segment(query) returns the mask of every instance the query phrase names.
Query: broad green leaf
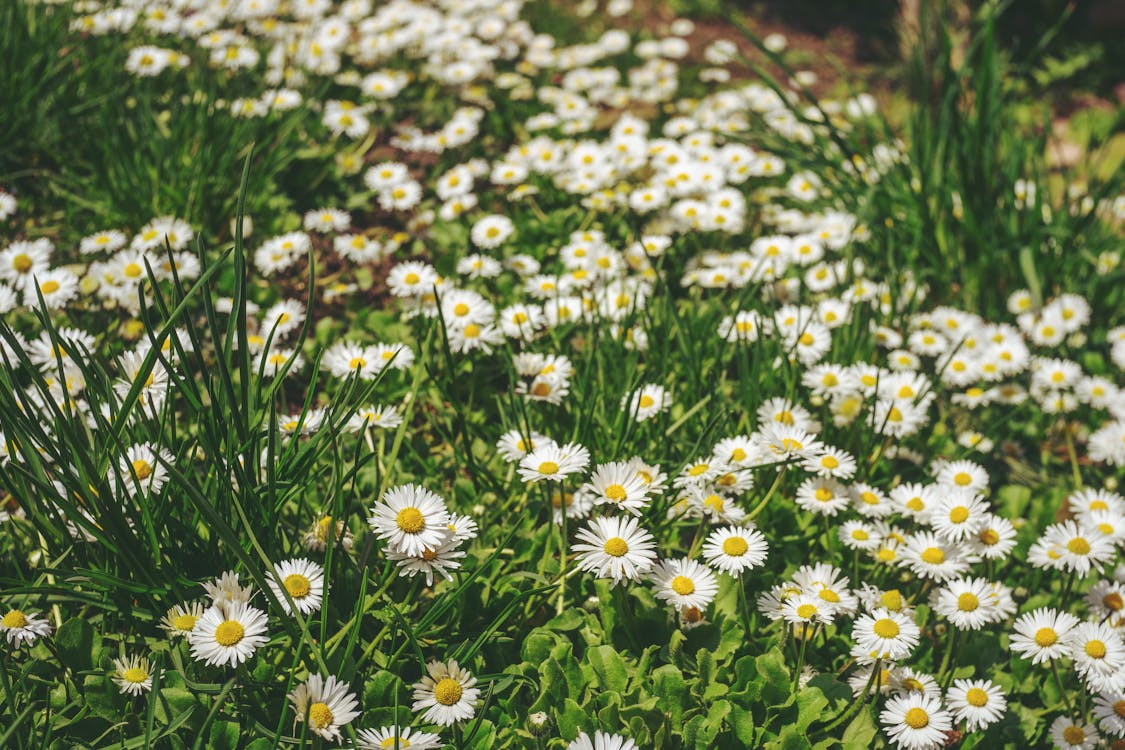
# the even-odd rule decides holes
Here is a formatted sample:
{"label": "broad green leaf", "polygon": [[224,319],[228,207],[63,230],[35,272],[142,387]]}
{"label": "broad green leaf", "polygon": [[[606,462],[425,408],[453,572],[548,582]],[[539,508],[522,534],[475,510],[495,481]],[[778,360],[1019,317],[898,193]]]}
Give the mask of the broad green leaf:
{"label": "broad green leaf", "polygon": [[628,672],[625,661],[613,646],[603,645],[591,649],[587,654],[587,660],[592,667],[602,687],[606,690],[620,693],[624,692],[628,682]]}

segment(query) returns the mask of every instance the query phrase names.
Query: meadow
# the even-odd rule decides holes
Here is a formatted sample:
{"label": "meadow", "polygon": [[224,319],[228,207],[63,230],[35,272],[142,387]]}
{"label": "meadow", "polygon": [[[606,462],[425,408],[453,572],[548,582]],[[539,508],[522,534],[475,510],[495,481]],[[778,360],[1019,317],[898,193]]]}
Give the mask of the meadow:
{"label": "meadow", "polygon": [[653,24],[628,0],[555,4],[528,0],[13,0],[0,3],[0,735],[0,748],[405,748],[607,750],[654,748],[1125,749],[1125,226],[1125,180],[1111,152],[1125,121],[1119,109],[1091,121],[1072,164],[1051,160],[1050,110],[994,33],[998,7],[986,3],[960,40],[942,24],[925,24],[902,71],[903,90],[893,117],[856,81],[827,92],[782,35],[759,37],[732,13],[728,38],[701,38],[688,17]]}

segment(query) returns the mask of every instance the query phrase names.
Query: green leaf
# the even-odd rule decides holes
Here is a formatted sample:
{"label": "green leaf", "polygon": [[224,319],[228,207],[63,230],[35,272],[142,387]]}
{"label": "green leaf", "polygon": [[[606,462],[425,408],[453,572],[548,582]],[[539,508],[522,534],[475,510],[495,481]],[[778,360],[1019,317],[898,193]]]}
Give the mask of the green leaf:
{"label": "green leaf", "polygon": [[235,722],[223,720],[219,720],[212,724],[209,736],[208,748],[212,750],[234,750],[238,747],[239,731],[239,725]]}
{"label": "green leaf", "polygon": [[731,717],[731,722],[736,738],[747,747],[754,747],[756,729],[753,715],[751,711],[736,704],[732,704]]}
{"label": "green leaf", "polygon": [[842,742],[845,750],[867,750],[871,745],[873,740],[877,733],[877,728],[874,723],[870,708],[865,705],[849,724],[843,735]]}
{"label": "green leaf", "polygon": [[569,742],[577,738],[587,717],[586,712],[573,700],[568,698],[563,701],[562,711],[557,714],[556,719],[560,736]]}
{"label": "green leaf", "polygon": [[77,617],[66,621],[59,628],[55,637],[55,645],[58,650],[60,660],[69,668],[74,671],[90,670],[92,666],[93,627],[85,620]]}
{"label": "green leaf", "polygon": [[591,649],[587,654],[587,660],[593,669],[601,685],[605,690],[620,693],[625,691],[628,681],[628,672],[625,661],[613,647],[608,645],[603,645]]}
{"label": "green leaf", "polygon": [[674,665],[666,664],[659,667],[652,672],[654,691],[660,700],[660,704],[666,711],[674,725],[679,725],[685,708],[688,691],[688,687],[681,670]]}
{"label": "green leaf", "polygon": [[796,724],[796,728],[802,732],[806,731],[812,723],[823,717],[823,712],[829,702],[820,689],[812,685],[804,687],[797,693],[796,700],[798,711],[798,716]]}
{"label": "green leaf", "polygon": [[783,703],[790,693],[790,681],[789,672],[786,666],[784,656],[776,647],[756,658],[755,663],[757,671],[764,679],[761,696],[766,705],[777,705]]}

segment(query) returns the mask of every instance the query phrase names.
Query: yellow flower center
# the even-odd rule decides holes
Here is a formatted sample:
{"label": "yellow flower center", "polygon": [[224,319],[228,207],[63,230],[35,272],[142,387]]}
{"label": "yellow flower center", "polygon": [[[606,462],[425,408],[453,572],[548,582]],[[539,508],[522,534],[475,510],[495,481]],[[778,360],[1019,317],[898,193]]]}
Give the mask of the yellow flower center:
{"label": "yellow flower center", "polygon": [[748,544],[744,538],[736,536],[731,536],[723,542],[722,549],[723,553],[729,556],[735,557],[739,557],[745,554],[748,550]]}
{"label": "yellow flower center", "polygon": [[333,713],[325,703],[321,702],[314,702],[309,709],[309,721],[310,725],[316,728],[321,729],[331,725],[334,719]]}
{"label": "yellow flower center", "polygon": [[817,609],[815,605],[807,603],[799,606],[796,611],[797,616],[806,620],[817,614]]}
{"label": "yellow flower center", "polygon": [[283,582],[285,588],[293,599],[300,599],[308,596],[311,590],[311,582],[306,576],[295,573],[286,577]]}
{"label": "yellow flower center", "polygon": [[419,532],[425,527],[425,521],[423,515],[417,508],[412,507],[408,507],[399,511],[396,516],[396,524],[404,533],[414,534]]}
{"label": "yellow flower center", "polygon": [[415,273],[411,272],[405,275],[403,279],[405,283],[409,285],[413,285],[419,283],[421,279],[419,275]]}
{"label": "yellow flower center", "polygon": [[241,641],[245,634],[244,628],[240,622],[233,620],[226,620],[216,628],[214,637],[217,643],[225,647],[230,647],[235,645]]}
{"label": "yellow flower center", "polygon": [[380,747],[387,749],[398,747],[401,750],[405,750],[411,746],[410,740],[399,737],[397,738],[393,735],[383,740],[380,744]]}
{"label": "yellow flower center", "polygon": [[139,459],[132,462],[133,469],[138,479],[142,481],[148,479],[153,472],[152,466],[145,459]]}
{"label": "yellow flower center", "polygon": [[973,687],[966,692],[966,702],[975,707],[983,707],[988,701],[988,694],[982,689]]}
{"label": "yellow flower center", "polygon": [[615,502],[620,502],[626,498],[626,492],[623,486],[619,484],[611,484],[605,489],[604,493],[607,498]]}
{"label": "yellow flower center", "polygon": [[873,625],[873,630],[875,634],[882,638],[894,638],[898,636],[900,632],[900,627],[895,621],[889,618],[883,618],[876,621]]}
{"label": "yellow flower center", "polygon": [[998,532],[992,529],[986,529],[980,532],[979,537],[982,543],[991,546],[996,544],[1000,541],[1000,536]]}
{"label": "yellow flower center", "polygon": [[148,679],[148,673],[145,669],[138,667],[132,667],[123,671],[121,676],[125,681],[136,684],[141,683]]}
{"label": "yellow flower center", "polygon": [[929,724],[929,717],[926,711],[919,707],[915,707],[908,710],[905,715],[904,720],[908,726],[914,729],[921,729],[925,727]]}
{"label": "yellow flower center", "polygon": [[821,464],[824,468],[829,469],[834,469],[839,467],[839,461],[833,456],[828,455],[821,458]]}
{"label": "yellow flower center", "polygon": [[539,465],[538,470],[539,474],[550,475],[555,474],[559,471],[559,467],[557,463],[550,461],[544,461]]}
{"label": "yellow flower center", "polygon": [[653,406],[655,402],[652,396],[645,394],[640,397],[639,402],[639,406],[642,408],[649,408]]}
{"label": "yellow flower center", "polygon": [[926,563],[932,565],[939,565],[945,563],[945,554],[941,549],[934,547],[929,547],[922,552],[920,558]]}
{"label": "yellow flower center", "polygon": [[1113,707],[1115,714],[1120,717],[1125,718],[1125,699],[1116,702]]}
{"label": "yellow flower center", "polygon": [[49,280],[39,286],[41,290],[44,294],[49,294],[54,292],[58,290],[60,286],[58,282],[54,280]]}
{"label": "yellow flower center", "polygon": [[1037,630],[1035,634],[1034,639],[1037,645],[1044,648],[1053,645],[1057,642],[1058,638],[1057,634],[1053,628],[1045,627]]}
{"label": "yellow flower center", "polygon": [[1108,651],[1103,641],[1094,639],[1087,642],[1084,648],[1085,651],[1088,656],[1095,659],[1103,659]]}
{"label": "yellow flower center", "polygon": [[33,262],[29,255],[20,253],[13,258],[12,263],[14,270],[20,273],[26,273],[32,268]]}
{"label": "yellow flower center", "polygon": [[1072,554],[1079,555],[1086,555],[1090,553],[1091,549],[1090,545],[1087,540],[1081,537],[1076,537],[1067,542],[1067,548]]}
{"label": "yellow flower center", "polygon": [[744,461],[747,457],[746,451],[741,448],[735,448],[731,454],[731,460],[735,462],[740,462]]}
{"label": "yellow flower center", "polygon": [[880,602],[882,606],[891,611],[897,611],[902,608],[903,602],[901,593],[897,589],[884,592],[880,597]]}
{"label": "yellow flower center", "polygon": [[366,366],[367,362],[363,357],[355,357],[349,360],[349,368],[353,370],[357,370],[361,369]]}
{"label": "yellow flower center", "polygon": [[453,310],[454,314],[458,316],[463,316],[467,315],[471,311],[468,305],[464,303],[458,303]]}
{"label": "yellow flower center", "polygon": [[804,346],[810,346],[814,343],[815,339],[813,335],[807,332],[806,332],[801,335],[799,339],[799,343]]}
{"label": "yellow flower center", "polygon": [[825,487],[820,487],[815,492],[815,499],[821,502],[827,502],[835,496],[832,491]]}
{"label": "yellow flower center", "polygon": [[858,541],[866,541],[869,537],[869,535],[864,529],[858,528],[852,531],[852,538]]}
{"label": "yellow flower center", "polygon": [[828,588],[822,588],[818,594],[819,598],[830,603],[836,603],[840,602],[840,596],[834,591]]}
{"label": "yellow flower center", "polygon": [[878,496],[873,493],[869,491],[865,491],[861,494],[860,498],[865,504],[872,505],[876,505],[880,502]]}
{"label": "yellow flower center", "polygon": [[961,486],[966,486],[970,484],[972,480],[971,476],[966,472],[958,472],[954,477],[954,482]]}
{"label": "yellow flower center", "polygon": [[979,606],[979,599],[972,592],[965,592],[960,595],[957,600],[958,610],[968,612],[975,611]]}
{"label": "yellow flower center", "polygon": [[959,524],[965,522],[969,516],[969,510],[963,506],[956,506],[949,512],[949,520],[953,523]]}
{"label": "yellow flower center", "polygon": [[1075,725],[1070,725],[1063,732],[1063,737],[1066,742],[1071,745],[1080,745],[1084,743],[1086,739],[1085,732],[1079,727]]}
{"label": "yellow flower center", "polygon": [[198,619],[193,615],[185,613],[177,616],[171,620],[171,624],[175,629],[183,631],[189,631],[193,629]]}
{"label": "yellow flower center", "polygon": [[693,582],[690,578],[683,576],[676,576],[671,583],[671,588],[678,594],[684,596],[692,594],[695,590],[695,586]]}
{"label": "yellow flower center", "polygon": [[1108,609],[1115,611],[1121,610],[1125,605],[1122,595],[1116,592],[1111,592],[1103,597],[1103,605]]}
{"label": "yellow flower center", "polygon": [[21,610],[10,610],[0,621],[0,625],[8,629],[20,629],[29,626],[29,620]]}
{"label": "yellow flower center", "polygon": [[692,466],[687,473],[691,476],[697,476],[701,475],[706,472],[709,468],[709,464],[703,463]]}
{"label": "yellow flower center", "polygon": [[627,542],[623,539],[619,537],[613,537],[606,540],[603,546],[605,553],[614,557],[623,557],[629,550]]}
{"label": "yellow flower center", "polygon": [[461,699],[463,692],[461,684],[456,680],[447,677],[437,682],[434,688],[434,696],[438,703],[448,706],[454,705]]}

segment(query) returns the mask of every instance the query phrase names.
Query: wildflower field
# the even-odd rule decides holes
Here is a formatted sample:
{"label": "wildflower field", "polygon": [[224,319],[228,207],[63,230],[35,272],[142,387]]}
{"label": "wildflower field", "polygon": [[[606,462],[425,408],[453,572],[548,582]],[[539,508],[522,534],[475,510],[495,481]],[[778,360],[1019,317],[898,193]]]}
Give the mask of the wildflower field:
{"label": "wildflower field", "polygon": [[1110,151],[1125,116],[1103,112],[1066,166],[1050,160],[1050,109],[995,33],[1001,8],[985,2],[959,39],[942,23],[923,24],[903,66],[895,117],[856,80],[827,87],[783,35],[758,35],[732,10],[725,37],[702,37],[688,18],[657,20],[628,0],[2,0],[0,29],[0,748],[408,748],[600,750],[659,748],[1125,748],[1125,250],[1125,180]]}

